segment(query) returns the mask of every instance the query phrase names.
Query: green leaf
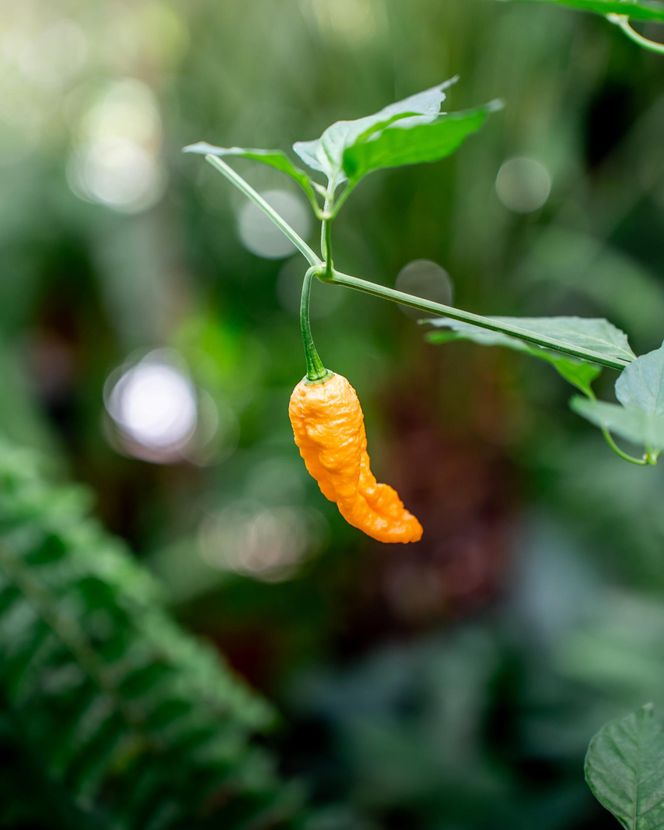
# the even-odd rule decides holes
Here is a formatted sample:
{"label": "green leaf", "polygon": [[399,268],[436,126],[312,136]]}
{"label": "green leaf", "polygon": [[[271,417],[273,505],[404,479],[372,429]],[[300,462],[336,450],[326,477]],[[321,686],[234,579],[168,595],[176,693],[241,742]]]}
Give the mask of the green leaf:
{"label": "green leaf", "polygon": [[[635,359],[625,334],[606,320],[600,319],[569,317],[539,318],[492,317],[487,319],[503,322],[517,327],[526,333],[554,338],[562,344],[591,350],[600,355],[623,361]],[[500,333],[492,332],[471,324],[444,318],[427,322],[439,329],[447,329],[446,332],[433,332],[428,335],[429,342],[445,342],[454,338],[468,339],[483,345],[495,345],[511,348],[548,362],[555,367],[562,377],[585,394],[589,394],[591,384],[600,373],[599,367],[569,358]]]}
{"label": "green leaf", "polygon": [[578,414],[597,426],[616,434],[634,443],[650,449],[664,450],[664,416],[653,414],[642,409],[575,397],[571,400],[571,408]]}
{"label": "green leaf", "polygon": [[392,104],[373,114],[359,119],[339,121],[333,124],[324,131],[320,138],[312,141],[296,142],[293,146],[294,151],[311,169],[324,174],[337,186],[347,179],[343,169],[345,151],[358,141],[366,140],[370,136],[375,136],[398,121],[407,121],[408,125],[427,123],[436,119],[440,113],[440,108],[446,97],[445,90],[458,80],[456,76],[446,82]]}
{"label": "green leaf", "polygon": [[21,813],[34,800],[52,815],[51,827],[170,830],[218,825],[229,828],[287,828],[296,809],[293,787],[280,781],[271,769],[269,755],[252,744],[253,735],[271,722],[270,708],[247,689],[222,662],[216,652],[185,633],[165,611],[159,587],[117,540],[110,539],[83,511],[79,492],[45,483],[32,455],[0,442],[0,706],[12,729],[0,729],[0,753],[3,758],[24,757],[34,765],[30,788],[2,789],[0,815]]}
{"label": "green leaf", "polygon": [[650,414],[664,417],[664,343],[660,348],[638,358],[622,372],[615,386],[616,396],[620,403],[629,408],[638,408]]}
{"label": "green leaf", "polygon": [[529,2],[548,3],[554,5],[570,8],[581,11],[591,12],[602,15],[614,14],[623,15],[635,19],[664,22],[664,3],[652,0],[529,0]]}
{"label": "green leaf", "polygon": [[466,111],[440,115],[437,119],[414,119],[393,123],[359,137],[352,145],[346,148],[343,154],[343,170],[348,179],[356,182],[366,175],[376,170],[419,163],[438,161],[453,153],[467,137],[480,129],[491,113],[502,107],[501,102],[495,101],[480,107]]}
{"label": "green leaf", "polygon": [[556,354],[528,344],[515,338],[456,321],[447,321],[456,331],[428,333],[427,338],[431,343],[443,343],[463,339],[470,340],[481,345],[505,347],[527,354],[537,359],[542,360],[552,365],[565,380],[588,396],[592,394],[591,386],[594,381],[601,373],[602,369],[596,365],[579,361]]}
{"label": "green leaf", "polygon": [[626,830],[660,830],[664,825],[664,730],[661,723],[655,719],[652,705],[646,705],[636,712],[606,724],[591,741],[585,760],[585,774],[588,785],[596,798],[607,810],[611,812]]}
{"label": "green leaf", "polygon": [[591,364],[557,357],[551,354],[547,358],[566,381],[589,397],[593,395],[592,388],[592,384],[602,372],[601,367]]}
{"label": "green leaf", "polygon": [[615,389],[619,404],[573,399],[570,405],[577,413],[601,428],[615,433],[628,440],[641,445],[656,459],[657,453],[651,452],[664,450],[664,345],[659,349],[637,358],[623,370],[616,384]]}
{"label": "green leaf", "polygon": [[205,142],[200,142],[183,147],[183,152],[205,155],[212,155],[221,157],[232,156],[253,160],[274,168],[286,174],[303,189],[312,205],[317,209],[317,203],[313,184],[308,175],[294,164],[290,158],[282,151],[235,147],[225,148],[212,145]]}

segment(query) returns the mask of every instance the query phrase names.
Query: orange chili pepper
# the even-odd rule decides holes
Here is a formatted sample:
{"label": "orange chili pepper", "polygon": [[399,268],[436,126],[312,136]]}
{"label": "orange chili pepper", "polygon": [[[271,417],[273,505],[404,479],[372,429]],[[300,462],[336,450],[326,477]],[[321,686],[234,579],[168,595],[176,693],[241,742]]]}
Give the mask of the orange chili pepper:
{"label": "orange chili pepper", "polygon": [[328,499],[337,503],[340,513],[352,525],[376,540],[387,543],[406,543],[419,541],[423,533],[422,527],[417,519],[406,510],[396,491],[388,485],[378,483],[371,471],[363,414],[356,392],[346,378],[338,374],[331,373],[321,381],[310,382],[305,378],[295,388],[290,399],[289,414],[296,442],[309,473],[316,479],[322,492]]}

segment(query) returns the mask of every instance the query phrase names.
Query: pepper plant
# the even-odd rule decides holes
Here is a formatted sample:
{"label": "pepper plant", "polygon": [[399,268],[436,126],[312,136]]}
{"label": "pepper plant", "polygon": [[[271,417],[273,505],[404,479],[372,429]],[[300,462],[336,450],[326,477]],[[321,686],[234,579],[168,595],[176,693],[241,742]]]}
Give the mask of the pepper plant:
{"label": "pepper plant", "polygon": [[[306,391],[326,383],[330,374],[315,348],[308,314],[312,281],[350,289],[436,315],[425,337],[434,344],[464,339],[486,346],[501,346],[523,352],[552,366],[578,392],[571,400],[571,409],[599,428],[609,447],[624,461],[640,466],[655,465],[664,447],[664,346],[637,357],[625,333],[607,320],[576,317],[488,317],[412,295],[339,271],[333,253],[333,224],[347,199],[366,176],[380,169],[437,161],[453,153],[502,106],[498,100],[460,113],[440,111],[452,80],[391,105],[368,117],[334,123],[316,140],[295,142],[292,150],[307,167],[306,171],[280,150],[214,146],[201,141],[184,149],[204,155],[207,161],[258,206],[290,240],[309,264],[303,278],[300,318],[307,373],[291,399],[291,414],[296,440],[310,472],[318,479],[322,492],[337,503],[348,521],[381,541],[418,541],[420,523],[404,509],[396,493],[386,485],[378,485],[358,453],[356,477],[371,476],[361,495],[347,499],[345,469],[338,459],[348,448],[349,425],[360,423],[354,439],[366,457],[366,440],[355,393],[343,377],[333,395]],[[661,785],[664,758],[664,731],[655,723],[651,706],[620,721],[610,723],[592,740],[586,760],[586,779],[596,798],[629,830],[657,830],[663,826],[664,796]],[[240,156],[275,168],[289,176],[302,188],[321,227],[321,254],[313,250],[263,197],[223,159]],[[614,15],[620,5],[638,19],[664,20],[664,7],[650,2],[620,3],[597,0],[562,0],[561,4]],[[618,373],[615,388],[616,403],[597,400],[592,385],[605,368]],[[619,446],[616,437],[642,447],[637,456]],[[383,487],[391,506],[386,510],[374,506]],[[629,34],[633,32],[626,16],[614,21]],[[309,419],[314,423],[310,432],[302,425]],[[341,435],[330,443],[329,435],[337,430]]]}
{"label": "pepper plant", "polygon": [[[234,147],[224,148],[201,142],[185,147],[186,152],[203,154],[208,162],[251,200],[267,215],[300,252],[309,265],[303,279],[300,320],[309,381],[323,378],[326,370],[315,348],[309,318],[309,298],[313,281],[353,290],[404,305],[437,317],[426,336],[434,344],[462,338],[481,344],[513,348],[552,365],[579,393],[570,400],[573,410],[599,428],[610,448],[622,459],[640,466],[655,465],[664,447],[664,346],[639,357],[633,352],[626,334],[606,319],[571,317],[522,318],[485,316],[403,292],[339,270],[333,254],[333,225],[346,201],[365,177],[381,169],[438,161],[452,154],[502,106],[498,100],[460,112],[440,111],[450,86],[458,79],[454,79],[390,105],[372,115],[351,121],[338,121],[326,129],[318,140],[296,142],[292,149],[309,170],[299,167],[284,151]],[[298,184],[304,192],[321,227],[321,255],[312,249],[274,208],[224,159],[234,157],[251,159],[282,171]],[[606,368],[619,373],[615,387],[617,403],[596,400],[593,383]],[[636,456],[617,445],[616,436],[642,448]]]}

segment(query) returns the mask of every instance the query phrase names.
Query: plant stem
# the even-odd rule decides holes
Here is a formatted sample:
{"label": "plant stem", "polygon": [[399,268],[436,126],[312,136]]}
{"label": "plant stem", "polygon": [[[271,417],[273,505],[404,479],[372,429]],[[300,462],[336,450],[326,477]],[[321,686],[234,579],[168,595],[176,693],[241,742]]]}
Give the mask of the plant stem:
{"label": "plant stem", "polygon": [[330,373],[325,367],[315,347],[310,324],[310,297],[312,284],[317,268],[313,267],[307,270],[303,282],[300,309],[300,327],[306,362],[306,376],[308,381],[313,382],[325,379]]}
{"label": "plant stem", "polygon": [[333,273],[332,242],[332,237],[331,233],[332,229],[332,219],[326,219],[323,224],[324,226],[324,234],[325,244],[324,248],[325,274],[326,279],[332,278]]}
{"label": "plant stem", "polygon": [[328,195],[325,200],[321,233],[321,247],[324,263],[325,261],[325,278],[330,279],[333,275],[332,240],[332,227],[333,215],[331,214],[333,199]]}
{"label": "plant stem", "polygon": [[[516,326],[452,307],[437,303],[336,271],[331,264],[331,243],[329,224],[323,230],[323,248],[329,251],[330,271],[321,259],[299,235],[254,189],[248,182],[217,156],[207,155],[206,160],[261,209],[303,255],[311,265],[315,276],[328,283],[347,287],[370,295],[389,300],[439,316],[461,321],[492,331],[499,332],[537,346],[620,371],[628,365],[630,361],[606,356],[591,350],[570,346],[560,341],[541,335],[535,335]],[[307,331],[313,348],[308,317],[308,299],[312,275],[307,282],[306,276],[302,299],[307,301],[306,312],[301,318],[303,339]]]}
{"label": "plant stem", "polygon": [[475,325],[481,328],[501,333],[540,347],[565,354],[579,359],[621,371],[630,361],[606,356],[588,349],[569,345],[561,341],[542,335],[535,335],[514,325],[482,316],[453,307],[431,301],[339,272],[335,270],[331,278],[326,279],[323,270],[319,267],[316,272],[319,278],[331,284],[344,286],[373,296],[388,300],[426,312]]}
{"label": "plant stem", "polygon": [[[640,466],[645,466],[652,463],[649,458],[648,454],[640,458],[631,455],[622,450],[617,444],[610,431],[605,427],[600,427],[601,433],[610,449],[619,457],[623,460],[632,464]],[[592,389],[588,388],[584,393],[587,398],[592,401],[596,401],[597,399]]]}
{"label": "plant stem", "polygon": [[664,55],[664,43],[660,43],[651,40],[642,35],[633,28],[628,17],[624,15],[616,14],[611,14],[606,16],[610,22],[618,26],[623,31],[626,36],[643,48],[660,55]]}
{"label": "plant stem", "polygon": [[354,189],[356,185],[349,182],[348,181],[345,185],[340,197],[336,201],[334,205],[333,212],[333,218],[336,217],[346,200]]}
{"label": "plant stem", "polygon": [[272,206],[232,168],[218,157],[208,154],[204,159],[209,163],[260,208],[305,257],[311,266],[320,265],[321,260],[313,250]]}
{"label": "plant stem", "polygon": [[635,465],[641,466],[645,466],[652,463],[647,457],[639,458],[633,456],[625,452],[618,446],[610,432],[605,428],[601,428],[601,431],[604,438],[611,450],[623,460]]}

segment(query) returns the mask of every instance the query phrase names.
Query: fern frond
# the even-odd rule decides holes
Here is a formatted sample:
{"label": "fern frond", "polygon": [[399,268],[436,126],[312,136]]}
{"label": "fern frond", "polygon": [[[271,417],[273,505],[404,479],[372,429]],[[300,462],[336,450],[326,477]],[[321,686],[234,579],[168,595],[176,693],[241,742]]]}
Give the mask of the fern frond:
{"label": "fern frond", "polygon": [[[108,537],[85,513],[89,498],[81,489],[45,485],[32,454],[4,447],[0,449],[0,699],[5,702],[7,730],[0,730],[0,751],[16,752],[27,766],[38,771],[35,798],[53,804],[48,826],[111,828],[115,830],[164,830],[177,827],[196,828],[216,819],[227,829],[288,827],[297,797],[293,788],[278,782],[266,753],[251,746],[252,733],[269,725],[272,710],[244,686],[211,650],[184,633],[165,611],[158,585],[118,542]],[[23,787],[21,791],[28,807],[34,795]],[[7,781],[0,772],[0,792]]]}

